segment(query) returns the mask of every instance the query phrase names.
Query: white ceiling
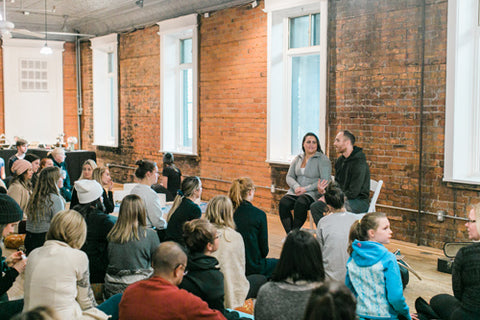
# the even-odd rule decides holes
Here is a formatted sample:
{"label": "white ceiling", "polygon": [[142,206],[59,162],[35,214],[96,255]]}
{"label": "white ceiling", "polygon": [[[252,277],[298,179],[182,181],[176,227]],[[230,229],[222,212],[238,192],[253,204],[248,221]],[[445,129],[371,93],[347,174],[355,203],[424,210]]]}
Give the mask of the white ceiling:
{"label": "white ceiling", "polygon": [[[75,32],[99,36],[114,32],[131,31],[167,19],[193,13],[200,13],[211,12],[229,7],[242,6],[248,6],[254,0],[143,0],[143,9],[135,3],[141,0],[47,0],[47,19],[48,31],[65,32]],[[36,32],[44,31],[44,0],[1,0],[0,5],[0,11],[3,17],[3,1],[6,1],[7,21],[13,22],[16,29],[26,29]],[[55,39],[72,40],[64,37],[49,36],[49,38]],[[21,36],[14,34],[14,38]]]}

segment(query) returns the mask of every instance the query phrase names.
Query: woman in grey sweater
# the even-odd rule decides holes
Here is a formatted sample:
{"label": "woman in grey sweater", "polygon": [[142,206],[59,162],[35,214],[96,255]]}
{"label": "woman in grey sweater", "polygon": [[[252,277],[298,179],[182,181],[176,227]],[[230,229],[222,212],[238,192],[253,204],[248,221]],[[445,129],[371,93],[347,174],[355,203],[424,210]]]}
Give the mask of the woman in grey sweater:
{"label": "woman in grey sweater", "polygon": [[277,265],[273,273],[271,280],[260,288],[254,310],[256,320],[271,319],[287,320],[302,319],[310,296],[313,290],[321,285],[325,278],[322,259],[322,255],[319,243],[312,234],[301,230],[294,230],[288,234],[286,239]]}
{"label": "woman in grey sweater", "polygon": [[[293,229],[297,229],[301,228],[305,221],[311,204],[321,197],[317,189],[317,184],[319,180],[330,180],[331,176],[331,163],[327,156],[323,153],[317,136],[313,133],[309,132],[303,137],[302,146],[303,153],[296,156],[290,165],[287,175],[286,180],[290,188],[286,195],[280,200],[279,207],[279,213],[282,224],[287,234]],[[293,209],[293,217],[291,212]]]}
{"label": "woman in grey sweater", "polygon": [[36,248],[40,247],[44,244],[46,235],[50,226],[50,222],[55,214],[60,211],[64,210],[65,206],[64,201],[59,192],[59,188],[63,187],[63,181],[59,167],[47,167],[40,172],[38,180],[33,193],[29,200],[26,211],[27,215],[25,246],[27,255]]}
{"label": "woman in grey sweater", "polygon": [[146,212],[144,202],[138,195],[127,195],[122,202],[117,222],[107,236],[108,244],[108,262],[107,272],[105,276],[104,295],[107,298],[115,294],[123,292],[129,284],[150,277],[153,272],[151,265],[151,259],[156,249],[160,243],[156,232],[146,226]]}

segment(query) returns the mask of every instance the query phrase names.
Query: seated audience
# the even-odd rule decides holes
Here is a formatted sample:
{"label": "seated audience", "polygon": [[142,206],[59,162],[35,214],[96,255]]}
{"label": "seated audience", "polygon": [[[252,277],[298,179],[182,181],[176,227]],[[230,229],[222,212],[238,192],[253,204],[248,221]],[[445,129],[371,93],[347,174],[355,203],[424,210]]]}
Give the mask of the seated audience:
{"label": "seated audience", "polygon": [[127,195],[122,202],[117,222],[107,236],[108,244],[108,263],[107,272],[105,277],[104,294],[107,298],[117,293],[123,292],[127,286],[137,281],[150,277],[153,272],[151,265],[152,257],[156,249],[160,243],[156,232],[146,226],[146,215],[144,202],[138,195]]}
{"label": "seated audience", "polygon": [[[23,252],[19,251],[15,252],[6,258],[2,256],[2,246],[0,246],[0,314],[0,319],[8,319],[13,315],[22,311],[23,305],[23,300],[17,300],[9,301],[7,292],[12,286],[18,275],[24,271],[28,259],[22,259]],[[15,226],[23,219],[23,212],[17,202],[7,195],[5,194],[0,194],[0,237],[2,242],[5,237],[14,232]]]}
{"label": "seated audience", "polygon": [[259,320],[268,319],[302,319],[307,305],[307,302],[313,290],[321,285],[325,278],[322,260],[322,253],[318,242],[313,235],[305,231],[296,229],[291,231],[287,236],[281,252],[280,258],[272,276],[271,282],[268,282],[260,288],[254,310],[255,314],[255,319]]}
{"label": "seated audience", "polygon": [[26,154],[25,156],[25,160],[29,161],[32,165],[32,169],[33,173],[31,181],[32,184],[32,188],[34,188],[36,184],[38,177],[40,166],[40,159],[37,155],[33,154]]}
{"label": "seated audience", "polygon": [[110,315],[114,319],[118,319],[118,305],[121,295],[117,295],[109,299],[97,307],[94,297],[90,287],[88,261],[87,255],[79,249],[83,246],[87,235],[87,227],[84,218],[74,210],[65,210],[56,214],[53,218],[47,235],[45,244],[31,253],[25,272],[24,291],[24,311],[28,311],[39,306],[49,306],[56,311],[60,319],[78,320],[83,319],[108,319]]}
{"label": "seated audience", "polygon": [[39,247],[43,246],[46,234],[50,226],[50,221],[56,213],[65,209],[65,203],[63,197],[60,197],[59,190],[62,186],[63,180],[60,173],[60,169],[56,167],[49,167],[41,171],[37,184],[27,206],[27,216],[26,229],[25,248],[27,254]]}
{"label": "seated audience", "polygon": [[47,157],[48,158],[42,158],[40,162],[40,166],[39,170],[40,172],[43,168],[47,167],[51,167],[54,166],[53,161],[52,159]]}
{"label": "seated audience", "polygon": [[139,281],[129,286],[125,291],[119,306],[121,319],[138,320],[147,320],[154,319],[158,320],[181,319],[225,319],[220,311],[210,309],[207,304],[198,297],[186,291],[177,287],[182,281],[187,263],[187,257],[180,245],[174,242],[169,241],[160,244],[153,256],[153,263],[154,273],[152,277],[146,280]]}
{"label": "seated audience", "polygon": [[252,179],[246,177],[235,179],[232,183],[229,193],[229,196],[233,204],[235,210],[234,215],[234,221],[238,232],[242,235],[245,247],[246,269],[246,275],[257,274],[261,274],[269,278],[273,271],[278,260],[271,258],[266,258],[269,252],[268,239],[268,229],[266,216],[265,212],[253,206],[251,202],[254,199],[255,189]]}
{"label": "seated audience", "polygon": [[[290,188],[280,201],[279,206],[279,213],[281,221],[286,233],[290,232],[293,229],[298,229],[302,227],[306,219],[310,205],[319,199],[320,195],[317,190],[317,181],[320,179],[329,180],[331,175],[331,164],[329,159],[323,152],[320,145],[318,137],[313,133],[309,132],[303,137],[302,144],[303,153],[296,156],[291,163],[286,177],[286,181]],[[293,209],[293,217],[291,212]]]}
{"label": "seated audience", "polygon": [[202,186],[200,179],[197,177],[193,176],[191,177],[186,177],[182,182],[181,187],[169,212],[167,218],[168,226],[166,232],[166,239],[177,242],[178,243],[184,245],[183,232],[183,226],[185,222],[200,218],[201,216],[201,208],[194,202],[201,198]]}
{"label": "seated audience", "polygon": [[[367,213],[369,206],[370,180],[369,167],[362,149],[354,145],[355,143],[355,137],[349,130],[343,130],[336,135],[334,144],[336,151],[340,156],[335,163],[335,180],[340,186],[346,197],[345,206],[348,212],[357,213]],[[327,210],[325,203],[321,201],[317,201],[310,206],[311,212],[316,225]],[[320,182],[319,180],[318,192],[323,193],[320,187]]]}
{"label": "seated audience", "polygon": [[98,182],[91,180],[78,180],[75,184],[79,201],[79,205],[75,206],[73,209],[79,212],[85,219],[87,226],[87,235],[85,245],[81,248],[87,255],[89,260],[90,280],[91,283],[103,283],[108,263],[107,244],[107,235],[113,227],[117,219],[116,217],[106,214],[102,202],[103,189]]}
{"label": "seated audience", "polygon": [[63,186],[60,190],[62,195],[68,203],[71,201],[71,197],[72,187],[66,165],[65,160],[66,157],[64,148],[56,148],[47,155],[53,162],[54,166],[61,168],[61,173],[64,180],[63,182]]}
{"label": "seated audience", "polygon": [[16,144],[17,153],[9,158],[8,165],[8,169],[9,167],[10,174],[13,174],[12,166],[15,161],[19,159],[24,159],[27,151],[28,149],[28,144],[27,140],[23,139],[19,138],[21,139],[17,139]]}
{"label": "seated audience", "polygon": [[211,254],[218,260],[220,269],[224,277],[224,287],[225,297],[224,302],[225,308],[234,308],[243,306],[246,299],[255,298],[261,285],[267,281],[264,275],[255,275],[245,276],[245,251],[243,239],[239,233],[235,231],[235,224],[233,220],[233,206],[231,201],[227,196],[219,195],[210,200],[206,209],[205,218],[209,220],[217,229],[219,236],[219,241],[217,250]]}
{"label": "seated audience", "polygon": [[480,243],[478,242],[480,239],[480,204],[475,204],[471,209],[469,213],[468,220],[465,225],[467,228],[469,239],[476,241],[468,246],[461,248],[456,255],[452,270],[452,285],[454,296],[447,294],[440,294],[431,298],[430,305],[433,312],[427,313],[425,309],[419,309],[418,304],[420,297],[416,302],[419,319],[442,319],[446,320],[453,319],[466,319],[473,320],[480,319]]}
{"label": "seated audience", "polygon": [[40,306],[28,311],[24,312],[13,317],[12,320],[62,320],[59,316],[55,311],[55,310],[47,306]]}
{"label": "seated audience", "polygon": [[318,224],[316,234],[322,250],[323,262],[326,278],[329,279],[344,282],[346,273],[346,266],[349,256],[347,251],[349,242],[349,233],[351,225],[362,216],[346,212],[344,205],[344,194],[337,184],[333,182],[326,188],[325,199],[329,209],[330,214],[321,219]]}
{"label": "seated audience", "polygon": [[103,195],[102,195],[106,213],[111,213],[114,211],[115,207],[113,196],[113,187],[114,183],[110,175],[109,169],[106,167],[98,167],[93,170],[93,179],[97,181],[98,183],[102,185],[103,189]]}
{"label": "seated audience", "polygon": [[349,289],[341,282],[335,281],[325,281],[321,286],[313,290],[307,305],[304,320],[356,320],[356,300]]}
{"label": "seated audience", "polygon": [[25,160],[21,159],[15,161],[12,166],[13,178],[8,189],[8,195],[12,197],[20,206],[25,213],[25,211],[30,197],[32,192],[31,179],[33,173],[32,168],[32,164]]}
{"label": "seated audience", "polygon": [[184,239],[188,252],[188,261],[186,271],[188,272],[184,277],[179,287],[193,293],[207,303],[210,308],[221,311],[224,316],[228,319],[238,319],[238,313],[227,311],[224,306],[224,293],[223,276],[218,267],[218,260],[211,254],[217,250],[219,242],[219,235],[213,224],[206,220],[202,219],[197,219],[185,222],[183,227],[184,233]]}
{"label": "seated audience", "polygon": [[399,267],[395,255],[387,250],[384,245],[389,243],[392,233],[388,219],[384,213],[375,212],[366,214],[361,220],[355,221],[351,228],[349,239],[350,244],[348,250],[351,256],[347,263],[347,272],[345,282],[357,299],[357,315],[361,318],[388,319],[394,319],[401,317],[408,319],[416,319],[415,315],[410,315],[403,293],[403,287]]}
{"label": "seated audience", "polygon": [[[168,152],[164,154],[163,159],[162,183],[162,185],[166,187],[169,193],[167,194],[167,201],[174,201],[173,197],[177,194],[177,192],[180,188],[181,184],[181,180],[182,174],[179,168],[175,166],[174,161],[174,157],[172,153]],[[171,194],[172,199],[168,199],[168,194]]]}
{"label": "seated audience", "polygon": [[140,160],[135,163],[138,167],[135,172],[135,175],[139,182],[131,191],[131,194],[135,194],[141,197],[145,201],[147,218],[147,226],[150,228],[156,228],[160,240],[164,240],[165,230],[167,227],[167,223],[163,217],[161,202],[156,192],[150,186],[158,182],[158,169],[156,163],[148,160]]}
{"label": "seated audience", "polygon": [[[93,178],[93,172],[96,167],[97,169],[97,165],[95,161],[91,159],[86,159],[82,165],[82,171],[80,176],[78,180],[84,180],[84,179],[88,180],[92,180]],[[77,193],[75,188],[73,188],[70,206],[72,208],[76,206],[79,203]]]}

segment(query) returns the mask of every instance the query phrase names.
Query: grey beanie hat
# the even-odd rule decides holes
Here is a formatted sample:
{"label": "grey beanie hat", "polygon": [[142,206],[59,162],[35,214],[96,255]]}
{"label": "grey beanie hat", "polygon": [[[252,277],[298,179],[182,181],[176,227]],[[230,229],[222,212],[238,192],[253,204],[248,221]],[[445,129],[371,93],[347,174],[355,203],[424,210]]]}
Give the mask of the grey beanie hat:
{"label": "grey beanie hat", "polygon": [[9,196],[5,194],[0,194],[0,225],[2,225],[20,221],[23,219],[23,211],[15,200]]}
{"label": "grey beanie hat", "polygon": [[174,157],[172,153],[168,152],[164,154],[163,159],[163,163],[166,164],[172,164],[174,161]]}

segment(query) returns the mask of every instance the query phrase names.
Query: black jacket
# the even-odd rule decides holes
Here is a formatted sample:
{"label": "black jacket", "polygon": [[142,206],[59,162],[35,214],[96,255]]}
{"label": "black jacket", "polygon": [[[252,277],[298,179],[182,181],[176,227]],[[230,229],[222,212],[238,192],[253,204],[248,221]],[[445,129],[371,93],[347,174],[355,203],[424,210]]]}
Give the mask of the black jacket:
{"label": "black jacket", "polygon": [[237,312],[231,312],[225,309],[224,304],[224,277],[218,266],[219,262],[215,257],[206,255],[202,253],[193,253],[188,255],[188,261],[186,270],[188,271],[179,287],[186,290],[199,297],[208,304],[211,309],[219,310],[228,320],[239,319],[239,316]]}
{"label": "black jacket", "polygon": [[340,186],[346,196],[349,200],[354,199],[368,199],[370,190],[370,174],[368,165],[366,161],[366,157],[361,148],[354,146],[354,149],[348,158],[346,158],[342,155],[336,160],[335,167],[335,180]]}
{"label": "black jacket", "polygon": [[257,274],[262,274],[266,265],[266,261],[265,259],[269,252],[268,239],[268,229],[266,215],[263,211],[257,208],[247,201],[242,201],[238,208],[235,210],[234,219],[238,232],[242,235],[244,241],[245,247],[246,275]]}
{"label": "black jacket", "polygon": [[185,222],[200,218],[201,216],[201,211],[200,207],[188,198],[184,197],[181,203],[175,211],[171,216],[167,226],[166,233],[166,239],[174,241],[184,246],[183,233],[183,225]]}

